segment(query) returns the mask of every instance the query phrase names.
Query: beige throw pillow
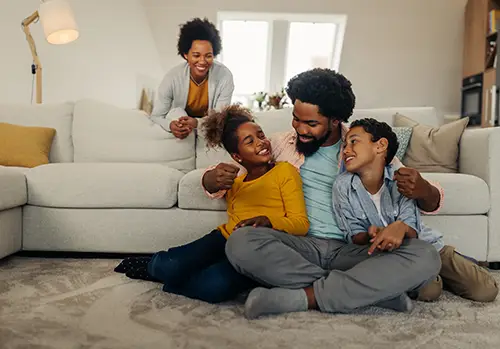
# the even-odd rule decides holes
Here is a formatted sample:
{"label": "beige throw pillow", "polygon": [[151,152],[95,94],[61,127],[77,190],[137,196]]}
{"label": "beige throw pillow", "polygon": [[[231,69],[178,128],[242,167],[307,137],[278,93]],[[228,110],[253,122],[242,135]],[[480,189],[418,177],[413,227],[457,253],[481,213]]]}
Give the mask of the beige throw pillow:
{"label": "beige throw pillow", "polygon": [[422,172],[457,173],[458,169],[459,143],[462,135],[469,122],[469,118],[465,118],[437,127],[427,126],[400,114],[394,115],[394,127],[413,127],[412,136],[403,163],[405,166],[417,169]]}

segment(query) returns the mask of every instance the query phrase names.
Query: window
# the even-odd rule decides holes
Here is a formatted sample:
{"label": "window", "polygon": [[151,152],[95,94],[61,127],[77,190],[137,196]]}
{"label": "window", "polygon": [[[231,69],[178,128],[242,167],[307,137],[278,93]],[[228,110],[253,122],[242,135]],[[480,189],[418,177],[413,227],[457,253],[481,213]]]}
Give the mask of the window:
{"label": "window", "polygon": [[339,70],[341,52],[347,17],[343,15],[258,13],[243,12],[218,12],[218,25],[222,38],[222,52],[218,58],[233,72],[235,87],[233,102],[241,102],[245,104],[255,92],[263,91],[271,93],[280,91],[291,77],[303,71],[318,67]]}
{"label": "window", "polygon": [[268,45],[267,40],[269,33],[269,23],[265,21],[248,21],[228,20],[222,22],[222,42],[223,52],[221,56],[224,64],[232,71],[235,85],[235,94],[244,95],[249,95],[257,91],[262,91],[266,89],[266,71],[268,52]]}
{"label": "window", "polygon": [[332,67],[334,45],[327,45],[335,42],[336,23],[325,23],[291,22],[289,29],[288,42],[286,60],[285,84],[291,78],[295,75],[303,71],[311,69],[316,67],[321,68],[328,68]]}

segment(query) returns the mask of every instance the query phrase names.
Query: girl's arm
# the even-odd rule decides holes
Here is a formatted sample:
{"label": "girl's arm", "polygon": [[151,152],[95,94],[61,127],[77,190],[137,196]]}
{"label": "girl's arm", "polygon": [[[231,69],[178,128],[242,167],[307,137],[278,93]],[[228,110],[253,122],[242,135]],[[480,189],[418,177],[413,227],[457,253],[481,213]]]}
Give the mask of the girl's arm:
{"label": "girl's arm", "polygon": [[283,231],[289,234],[294,235],[305,236],[309,230],[309,225],[302,186],[302,181],[299,173],[293,165],[287,163],[283,167],[283,171],[280,177],[280,184],[281,194],[285,210],[285,216],[268,216],[273,228],[273,229]]}

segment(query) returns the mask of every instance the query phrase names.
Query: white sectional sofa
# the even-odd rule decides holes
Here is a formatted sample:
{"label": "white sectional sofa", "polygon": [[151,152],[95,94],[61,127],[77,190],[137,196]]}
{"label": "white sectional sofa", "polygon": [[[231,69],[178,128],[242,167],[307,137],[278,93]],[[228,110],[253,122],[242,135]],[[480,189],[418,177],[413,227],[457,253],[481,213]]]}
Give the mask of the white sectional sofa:
{"label": "white sectional sofa", "polygon": [[[203,140],[192,135],[184,140],[177,140],[139,111],[121,109],[95,100],[82,100],[72,103],[37,105],[0,105],[0,121],[20,125],[53,127],[57,131],[50,155],[50,163],[30,169],[0,166],[0,259],[19,250],[44,251],[148,253],[186,242],[203,235],[225,220],[225,202],[208,199],[201,190],[201,175],[207,166],[230,159],[223,151],[207,150]],[[479,260],[493,262],[500,261],[500,154],[500,129],[466,129],[460,145],[460,174],[425,173],[424,177],[441,183],[445,190],[445,203],[439,215],[423,217],[426,223],[443,231],[447,243],[454,245],[462,252]],[[356,110],[352,119],[369,116],[391,123],[393,114],[399,112],[424,124],[437,125],[442,123],[434,108],[411,108]],[[291,129],[291,109],[257,113],[257,119],[267,134]]]}

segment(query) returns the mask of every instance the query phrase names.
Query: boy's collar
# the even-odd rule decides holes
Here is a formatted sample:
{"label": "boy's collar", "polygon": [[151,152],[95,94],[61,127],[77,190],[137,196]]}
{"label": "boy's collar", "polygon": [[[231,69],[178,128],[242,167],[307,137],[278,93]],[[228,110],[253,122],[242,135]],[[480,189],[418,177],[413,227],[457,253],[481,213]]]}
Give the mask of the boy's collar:
{"label": "boy's collar", "polygon": [[[384,171],[384,183],[386,183],[394,181],[394,171],[393,166],[390,164],[385,166]],[[365,189],[363,184],[359,176],[358,175],[354,175],[354,177],[351,183],[353,189],[357,190],[361,189]]]}

